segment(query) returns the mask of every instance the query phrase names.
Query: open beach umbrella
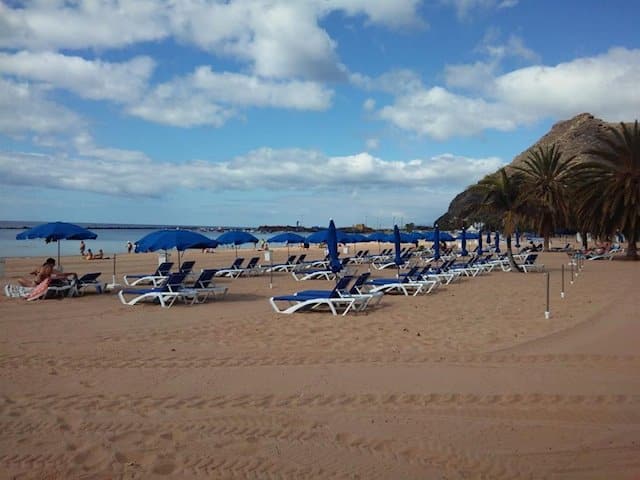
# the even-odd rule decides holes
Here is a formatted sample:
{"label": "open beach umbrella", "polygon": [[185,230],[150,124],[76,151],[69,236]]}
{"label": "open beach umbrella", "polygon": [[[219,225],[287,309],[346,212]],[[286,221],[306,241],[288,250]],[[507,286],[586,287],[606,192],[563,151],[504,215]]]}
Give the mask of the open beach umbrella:
{"label": "open beach umbrella", "polygon": [[513,245],[517,248],[520,248],[520,233],[519,229],[516,229],[515,234],[515,245]]}
{"label": "open beach umbrella", "polygon": [[499,243],[500,239],[500,236],[498,231],[496,231],[495,234],[495,253],[500,253]]}
{"label": "open beach umbrella", "polygon": [[329,227],[327,233],[326,241],[329,254],[329,266],[331,271],[335,273],[339,272],[342,267],[341,263],[338,257],[338,247],[337,245],[338,241],[337,232],[333,220],[330,220]]}
{"label": "open beach umbrella", "polygon": [[466,236],[467,232],[466,231],[466,227],[463,227],[461,233],[461,255],[464,256],[468,256],[468,252],[466,248],[466,242],[467,238]]}
{"label": "open beach umbrella", "polygon": [[347,239],[348,237],[347,243],[349,243],[368,242],[369,238],[366,236],[362,234],[358,233],[351,233],[347,234]]}
{"label": "open beach umbrella", "polygon": [[60,240],[79,240],[96,239],[98,235],[89,230],[74,224],[63,222],[53,222],[39,225],[16,235],[16,239],[19,240],[43,238],[47,244],[54,241],[58,243],[57,263],[60,267]]}
{"label": "open beach umbrella", "polygon": [[379,231],[375,231],[368,235],[368,241],[370,242],[374,241],[378,243],[378,252],[379,254],[381,250],[381,246],[380,243],[382,242],[386,242],[387,240],[387,236],[388,235],[383,232]]}
{"label": "open beach umbrella", "polygon": [[455,237],[450,234],[451,233],[445,231],[441,231],[440,233],[439,231],[439,239],[446,242],[449,241],[454,241],[455,239]]}
{"label": "open beach umbrella", "polygon": [[168,250],[176,248],[178,252],[178,264],[180,264],[180,252],[189,249],[215,248],[219,243],[215,240],[211,239],[199,233],[190,230],[172,229],[165,229],[152,232],[135,242],[135,253],[147,252],[151,252],[159,250]]}
{"label": "open beach umbrella", "polygon": [[433,236],[433,245],[434,257],[432,257],[436,260],[440,260],[440,231],[438,225],[436,224],[434,229]]}
{"label": "open beach umbrella", "polygon": [[237,246],[246,243],[256,243],[260,240],[253,235],[247,232],[239,230],[231,230],[233,231],[228,231],[219,236],[216,241],[220,244],[234,245],[236,257],[237,257]]}
{"label": "open beach umbrella", "polygon": [[[306,242],[311,243],[328,243],[329,230],[325,229],[313,233],[306,237]],[[349,234],[339,230],[335,229],[335,224],[334,229],[336,233],[337,242],[342,243],[349,243]]]}
{"label": "open beach umbrella", "polygon": [[378,231],[370,233],[367,237],[369,241],[385,242],[388,240],[388,236],[386,233],[379,231]]}
{"label": "open beach umbrella", "polygon": [[287,254],[289,257],[289,245],[292,243],[306,243],[306,238],[296,233],[292,232],[284,232],[273,236],[267,239],[267,243],[285,243],[287,246]]}

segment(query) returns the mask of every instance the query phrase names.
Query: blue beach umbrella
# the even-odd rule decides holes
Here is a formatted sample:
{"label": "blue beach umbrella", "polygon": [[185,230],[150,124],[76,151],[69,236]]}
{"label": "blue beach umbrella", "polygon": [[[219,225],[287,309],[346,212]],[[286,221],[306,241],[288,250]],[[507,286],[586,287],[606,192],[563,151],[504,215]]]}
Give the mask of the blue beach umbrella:
{"label": "blue beach umbrella", "polygon": [[455,237],[454,237],[449,233],[445,231],[443,232],[439,232],[439,239],[446,242],[447,241],[451,241],[455,240]]}
{"label": "blue beach umbrella", "polygon": [[287,246],[287,255],[289,255],[289,245],[292,243],[302,243],[306,242],[306,238],[296,233],[292,232],[284,232],[277,235],[271,237],[267,239],[267,243],[285,243]]}
{"label": "blue beach umbrella", "polygon": [[466,233],[466,227],[463,227],[461,233],[461,255],[464,256],[468,256],[468,252],[466,248],[466,238],[467,240]]}
{"label": "blue beach umbrella", "polygon": [[16,239],[19,240],[43,238],[47,244],[54,241],[58,244],[58,249],[57,264],[60,265],[60,240],[79,240],[96,239],[98,235],[89,230],[74,224],[63,222],[54,222],[39,225],[16,235]]}
{"label": "blue beach umbrella", "polygon": [[433,245],[434,257],[432,257],[436,260],[440,260],[440,231],[438,225],[435,225],[435,228],[433,234]]}
{"label": "blue beach umbrella", "polygon": [[[311,243],[328,243],[329,230],[325,229],[313,233],[306,237],[306,242]],[[334,227],[336,234],[337,242],[344,243],[348,243],[349,239],[349,235],[342,231],[335,229],[335,225]]]}
{"label": "blue beach umbrella", "polygon": [[498,231],[496,231],[495,234],[495,253],[500,253],[499,243],[500,239],[500,236]]}
{"label": "blue beach umbrella", "polygon": [[253,235],[247,232],[239,230],[232,230],[226,232],[219,236],[216,240],[219,244],[230,245],[234,245],[236,257],[237,257],[237,246],[242,244],[249,243],[256,243],[260,240]]}
{"label": "blue beach umbrella", "polygon": [[386,233],[379,231],[375,231],[377,232],[373,232],[367,237],[369,241],[385,242],[388,241],[388,236]]}
{"label": "blue beach umbrella", "polygon": [[404,264],[404,261],[401,254],[401,235],[397,225],[394,225],[393,239],[395,254],[394,262],[398,268],[398,272],[401,265]]}
{"label": "blue beach umbrella", "polygon": [[520,234],[519,229],[516,229],[515,234],[515,246],[516,248],[520,248]]}
{"label": "blue beach umbrella", "polygon": [[339,272],[342,267],[341,263],[338,257],[338,245],[337,247],[338,240],[335,225],[333,220],[330,220],[329,227],[327,231],[326,241],[329,254],[329,262],[330,270],[335,273]]}
{"label": "blue beach umbrella", "polygon": [[350,233],[348,234],[347,235],[347,239],[348,237],[347,243],[351,243],[368,242],[369,238],[366,236],[362,234],[358,233]]}
{"label": "blue beach umbrella", "polygon": [[477,252],[479,256],[480,255],[483,253],[483,243],[482,232],[481,229],[478,233],[478,248]]}
{"label": "blue beach umbrella", "polygon": [[378,252],[380,253],[381,249],[380,242],[386,242],[387,240],[387,234],[384,234],[386,233],[379,231],[378,231],[370,233],[367,238],[370,242],[374,241],[378,242]]}
{"label": "blue beach umbrella", "polygon": [[267,242],[272,243],[288,243],[286,244],[295,243],[303,243],[306,241],[305,237],[293,232],[284,232],[277,235],[271,237],[267,239]]}
{"label": "blue beach umbrella", "polygon": [[490,231],[487,231],[486,242],[488,246],[490,245],[491,241],[491,235]]}
{"label": "blue beach umbrella", "polygon": [[159,250],[168,250],[176,248],[178,252],[178,263],[180,263],[180,252],[189,249],[193,249],[214,248],[218,246],[218,242],[199,233],[190,230],[172,229],[165,229],[152,232],[135,242],[135,253],[147,252],[151,252]]}

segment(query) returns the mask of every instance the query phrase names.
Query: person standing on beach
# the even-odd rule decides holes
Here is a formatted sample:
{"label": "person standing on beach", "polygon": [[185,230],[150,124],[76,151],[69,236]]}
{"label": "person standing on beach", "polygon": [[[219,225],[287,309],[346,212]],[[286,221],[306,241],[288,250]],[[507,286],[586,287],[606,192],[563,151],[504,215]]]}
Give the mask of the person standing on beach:
{"label": "person standing on beach", "polygon": [[85,244],[83,240],[81,240],[80,243],[80,250],[81,256],[85,257],[85,248],[86,248]]}
{"label": "person standing on beach", "polygon": [[128,241],[127,244],[127,252],[130,253],[132,252],[133,246],[132,242],[130,241]]}

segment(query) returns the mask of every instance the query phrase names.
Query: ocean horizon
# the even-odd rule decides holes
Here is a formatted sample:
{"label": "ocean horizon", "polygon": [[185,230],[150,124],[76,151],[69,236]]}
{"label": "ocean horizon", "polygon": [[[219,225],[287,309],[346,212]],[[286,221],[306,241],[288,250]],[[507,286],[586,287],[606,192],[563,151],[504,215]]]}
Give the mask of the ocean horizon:
{"label": "ocean horizon", "polygon": [[[127,242],[135,242],[154,230],[179,228],[199,231],[210,238],[216,238],[225,230],[240,229],[249,231],[260,240],[265,240],[279,232],[261,232],[254,227],[182,225],[169,224],[163,225],[103,223],[93,222],[77,222],[76,224],[91,230],[97,234],[97,238],[93,240],[85,240],[86,248],[96,252],[102,249],[107,256],[127,252]],[[57,247],[55,243],[47,243],[42,239],[17,240],[16,235],[21,231],[46,222],[30,221],[0,221],[0,257],[45,257],[57,255]],[[79,255],[80,241],[74,240],[62,240],[60,244],[60,254],[64,256],[73,255]],[[237,246],[241,249],[254,248],[253,243]],[[232,246],[219,246],[218,249],[234,248]]]}

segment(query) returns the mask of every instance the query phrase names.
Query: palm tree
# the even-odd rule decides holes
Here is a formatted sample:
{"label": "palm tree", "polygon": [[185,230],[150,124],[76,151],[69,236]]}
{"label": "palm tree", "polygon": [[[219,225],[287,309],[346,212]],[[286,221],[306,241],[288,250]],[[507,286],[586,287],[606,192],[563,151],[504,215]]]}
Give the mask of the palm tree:
{"label": "palm tree", "polygon": [[596,158],[582,164],[577,175],[576,197],[578,201],[577,214],[580,221],[593,233],[599,236],[611,236],[619,229],[628,239],[627,256],[634,259],[638,259],[636,243],[640,238],[640,129],[637,119],[632,127],[622,122],[619,128],[608,126],[606,132],[598,137],[602,146],[590,150],[586,153]]}
{"label": "palm tree", "polygon": [[548,250],[550,238],[556,228],[567,224],[569,212],[569,190],[575,165],[575,156],[563,159],[559,148],[554,144],[547,147],[540,146],[536,149],[530,151],[522,166],[513,166],[514,170],[521,174],[522,184],[522,190],[521,195],[522,203],[527,205],[525,216],[534,224],[544,239],[544,250]]}
{"label": "palm tree", "polygon": [[484,178],[472,188],[484,194],[483,207],[501,215],[502,226],[507,245],[507,255],[513,271],[519,272],[520,270],[514,259],[511,244],[511,236],[514,232],[517,221],[520,215],[521,204],[519,195],[521,179],[518,174],[508,175],[504,167],[497,172]]}

